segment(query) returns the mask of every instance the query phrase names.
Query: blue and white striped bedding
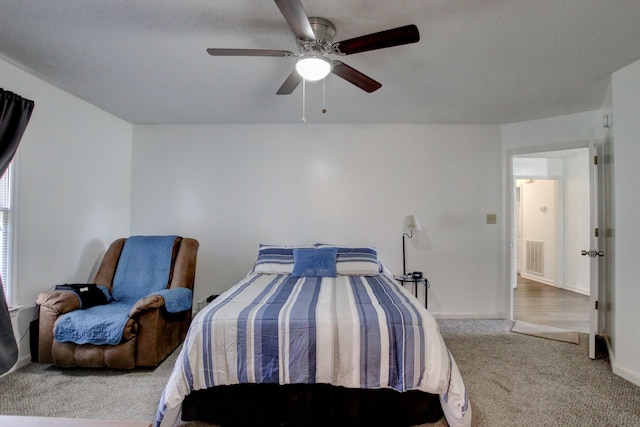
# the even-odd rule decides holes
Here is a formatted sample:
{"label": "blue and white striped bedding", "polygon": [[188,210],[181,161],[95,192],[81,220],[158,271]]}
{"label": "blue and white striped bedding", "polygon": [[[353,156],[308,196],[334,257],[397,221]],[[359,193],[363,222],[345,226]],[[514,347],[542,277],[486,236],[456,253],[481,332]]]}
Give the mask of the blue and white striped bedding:
{"label": "blue and white striped bedding", "polygon": [[173,371],[160,400],[156,416],[156,426],[172,426],[178,422],[183,399],[192,391],[220,385],[243,383],[309,384],[324,383],[353,388],[391,388],[398,391],[419,390],[439,395],[443,410],[450,426],[471,426],[471,410],[465,387],[458,369],[439,332],[436,321],[418,301],[388,275],[320,277],[293,277],[287,274],[258,274],[252,273],[211,303],[195,317]]}
{"label": "blue and white striped bedding", "polygon": [[383,265],[378,261],[377,254],[377,250],[372,247],[346,247],[317,243],[313,245],[296,246],[260,245],[258,256],[253,272],[267,274],[288,274],[292,273],[294,266],[294,258],[293,251],[296,249],[307,249],[329,247],[337,247],[336,266],[337,274],[348,275],[376,275],[383,271]]}

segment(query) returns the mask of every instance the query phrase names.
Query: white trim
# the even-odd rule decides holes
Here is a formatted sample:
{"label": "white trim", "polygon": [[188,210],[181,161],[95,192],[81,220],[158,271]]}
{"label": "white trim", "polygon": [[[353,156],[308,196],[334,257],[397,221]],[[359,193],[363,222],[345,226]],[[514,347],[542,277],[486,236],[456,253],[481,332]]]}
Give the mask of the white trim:
{"label": "white trim", "polygon": [[604,334],[604,339],[606,344],[610,362],[611,367],[614,374],[619,376],[624,379],[640,387],[640,373],[633,372],[628,370],[629,369],[619,367],[616,362],[615,355],[611,346],[610,340],[608,335]]}
{"label": "white trim", "polygon": [[613,360],[611,360],[612,372],[622,378],[640,387],[640,373],[633,372],[628,370],[624,368],[619,367]]}
{"label": "white trim", "polygon": [[10,190],[10,212],[9,223],[8,250],[9,256],[8,263],[8,267],[10,278],[9,282],[11,299],[8,303],[9,305],[18,304],[18,291],[17,286],[18,280],[17,276],[18,266],[17,256],[18,250],[17,240],[19,216],[18,202],[19,196],[19,178],[20,148],[19,146],[11,163]]}
{"label": "white trim", "polygon": [[31,363],[31,358],[30,354],[22,354],[14,366],[9,372],[12,372],[20,369],[25,366],[26,366]]}
{"label": "white trim", "polygon": [[542,283],[553,286],[557,288],[561,288],[563,287],[557,285],[554,281],[546,278],[542,276],[532,275],[533,274],[528,274],[525,272],[521,272],[520,275],[522,278]]}
{"label": "white trim", "polygon": [[576,287],[578,286],[569,285],[565,284],[561,289],[563,289],[576,293],[587,296],[591,296],[589,291],[582,288]]}
{"label": "white trim", "polygon": [[447,320],[470,320],[509,320],[507,313],[466,313],[435,313],[431,312],[432,316],[436,319]]}

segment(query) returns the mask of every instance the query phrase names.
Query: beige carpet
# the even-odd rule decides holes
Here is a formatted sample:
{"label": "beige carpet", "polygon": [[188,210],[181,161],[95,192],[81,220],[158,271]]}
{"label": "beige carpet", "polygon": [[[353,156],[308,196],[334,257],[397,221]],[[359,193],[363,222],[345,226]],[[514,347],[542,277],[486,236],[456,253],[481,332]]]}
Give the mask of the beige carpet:
{"label": "beige carpet", "polygon": [[579,344],[579,332],[568,330],[547,326],[529,323],[518,320],[516,320],[514,325],[511,330],[512,332],[529,335],[553,340],[566,342],[575,344]]}
{"label": "beige carpet", "polygon": [[[459,367],[470,397],[473,416],[472,427],[578,427],[640,427],[640,388],[613,374],[606,354],[597,352],[595,361],[588,359],[588,335],[581,334],[580,345],[574,345],[547,339],[535,339],[530,336],[511,332],[514,322],[509,320],[438,320],[444,339]],[[48,364],[31,364],[0,378],[0,414],[15,416],[81,418],[108,420],[134,420],[148,423],[154,420],[159,399],[177,358],[175,351],[168,359],[155,369],[139,369],[131,371],[118,371],[80,368],[60,369]],[[175,427],[215,427],[206,422],[181,422]],[[419,427],[448,427],[443,419],[433,424],[424,424]],[[58,427],[53,421],[48,426]]]}

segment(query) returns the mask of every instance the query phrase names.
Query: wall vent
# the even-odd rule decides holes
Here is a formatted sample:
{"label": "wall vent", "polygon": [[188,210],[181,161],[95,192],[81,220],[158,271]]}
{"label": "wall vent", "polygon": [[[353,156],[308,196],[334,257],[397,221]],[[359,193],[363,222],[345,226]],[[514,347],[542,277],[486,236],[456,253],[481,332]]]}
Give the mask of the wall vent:
{"label": "wall vent", "polygon": [[526,240],[526,269],[527,273],[529,273],[544,276],[544,242],[540,241],[536,241]]}

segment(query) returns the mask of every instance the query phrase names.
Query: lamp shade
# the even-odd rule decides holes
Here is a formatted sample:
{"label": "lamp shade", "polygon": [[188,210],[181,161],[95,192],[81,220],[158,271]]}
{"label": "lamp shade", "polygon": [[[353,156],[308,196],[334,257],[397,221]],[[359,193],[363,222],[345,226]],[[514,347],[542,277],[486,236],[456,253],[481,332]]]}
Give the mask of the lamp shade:
{"label": "lamp shade", "polygon": [[404,226],[406,231],[410,232],[422,230],[419,222],[416,216],[416,215],[411,214],[413,215],[408,215],[405,217]]}
{"label": "lamp shade", "polygon": [[306,80],[311,81],[321,80],[331,72],[332,64],[328,59],[323,56],[306,56],[300,58],[296,63],[295,67],[297,72]]}

